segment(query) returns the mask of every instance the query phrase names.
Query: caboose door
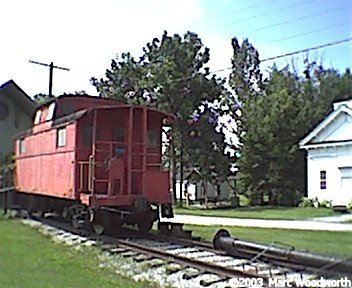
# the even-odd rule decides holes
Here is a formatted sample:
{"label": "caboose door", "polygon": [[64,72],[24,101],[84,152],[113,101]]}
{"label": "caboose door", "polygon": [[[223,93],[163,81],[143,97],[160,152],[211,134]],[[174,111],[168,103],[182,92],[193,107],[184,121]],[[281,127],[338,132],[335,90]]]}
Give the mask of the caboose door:
{"label": "caboose door", "polygon": [[126,142],[125,127],[127,112],[126,114],[126,109],[116,108],[110,109],[95,109],[93,113],[92,140],[91,154],[89,159],[89,171],[88,175],[89,191],[94,194],[106,194],[110,196],[116,195],[127,194],[126,187]]}
{"label": "caboose door", "polygon": [[128,187],[128,194],[143,195],[145,190],[146,159],[146,153],[147,155],[146,146],[147,124],[147,108],[143,107],[130,107],[129,111],[128,132],[128,147],[127,154],[128,158],[127,171],[128,179],[127,183]]}

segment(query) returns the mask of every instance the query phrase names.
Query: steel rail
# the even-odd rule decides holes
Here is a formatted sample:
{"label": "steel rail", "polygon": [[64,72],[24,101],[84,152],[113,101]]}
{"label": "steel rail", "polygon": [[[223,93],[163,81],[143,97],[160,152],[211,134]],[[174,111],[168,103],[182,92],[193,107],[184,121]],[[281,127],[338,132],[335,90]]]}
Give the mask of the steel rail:
{"label": "steel rail", "polygon": [[208,272],[216,274],[220,276],[235,278],[236,277],[243,277],[262,278],[266,282],[268,281],[268,277],[264,276],[260,276],[256,273],[249,271],[242,271],[231,268],[224,266],[220,266],[212,263],[199,260],[175,254],[157,249],[134,243],[130,241],[126,240],[118,240],[117,244],[121,247],[131,248],[143,253],[147,253],[156,257],[188,266],[191,266],[200,270],[201,271]]}

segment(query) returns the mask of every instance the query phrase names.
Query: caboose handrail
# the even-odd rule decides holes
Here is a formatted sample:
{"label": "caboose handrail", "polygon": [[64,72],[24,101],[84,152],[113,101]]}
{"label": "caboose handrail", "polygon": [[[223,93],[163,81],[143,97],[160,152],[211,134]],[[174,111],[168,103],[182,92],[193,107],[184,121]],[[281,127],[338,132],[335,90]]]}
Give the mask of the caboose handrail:
{"label": "caboose handrail", "polygon": [[89,157],[88,175],[88,191],[92,193],[93,193],[94,187],[94,165],[95,165],[94,161],[94,157],[95,156],[91,155]]}

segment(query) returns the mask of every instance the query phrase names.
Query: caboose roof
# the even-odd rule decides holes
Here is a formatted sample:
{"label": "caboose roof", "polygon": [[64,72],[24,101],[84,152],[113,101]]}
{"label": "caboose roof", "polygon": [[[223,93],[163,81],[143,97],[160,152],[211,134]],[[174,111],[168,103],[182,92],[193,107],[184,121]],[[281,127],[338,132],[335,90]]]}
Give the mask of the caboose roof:
{"label": "caboose roof", "polygon": [[79,99],[83,101],[87,100],[99,100],[99,102],[115,103],[117,104],[121,103],[121,104],[123,103],[119,101],[111,98],[107,98],[98,96],[94,96],[86,94],[81,95],[79,94],[64,94],[59,96],[58,96],[47,100],[40,105],[39,108],[45,106],[47,106],[54,102],[60,102],[62,98],[63,99],[66,99],[75,100]]}
{"label": "caboose roof", "polygon": [[[122,109],[128,109],[132,107],[135,108],[145,108],[145,106],[133,105],[125,104],[121,104],[119,105],[110,105],[97,107],[93,107],[85,109],[80,110],[75,112],[56,119],[53,123],[53,126],[56,126],[65,125],[70,122],[75,121],[81,118],[86,115],[86,114],[95,110],[101,110]],[[175,118],[175,116],[169,113],[164,112],[158,110],[154,108],[146,107],[148,111],[151,111],[156,113],[164,117],[169,117],[173,119]]]}

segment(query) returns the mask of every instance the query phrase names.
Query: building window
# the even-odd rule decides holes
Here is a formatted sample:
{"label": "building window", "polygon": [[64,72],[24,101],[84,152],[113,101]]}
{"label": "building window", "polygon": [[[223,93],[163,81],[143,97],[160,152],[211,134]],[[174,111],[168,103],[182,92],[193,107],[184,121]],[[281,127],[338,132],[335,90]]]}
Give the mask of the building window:
{"label": "building window", "polygon": [[326,170],[321,170],[320,173],[320,188],[321,190],[325,190],[326,188]]}
{"label": "building window", "polygon": [[19,142],[19,154],[22,154],[26,152],[25,139],[21,139]]}
{"label": "building window", "polygon": [[66,127],[62,128],[57,129],[57,147],[65,147],[66,145]]}

